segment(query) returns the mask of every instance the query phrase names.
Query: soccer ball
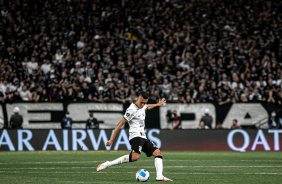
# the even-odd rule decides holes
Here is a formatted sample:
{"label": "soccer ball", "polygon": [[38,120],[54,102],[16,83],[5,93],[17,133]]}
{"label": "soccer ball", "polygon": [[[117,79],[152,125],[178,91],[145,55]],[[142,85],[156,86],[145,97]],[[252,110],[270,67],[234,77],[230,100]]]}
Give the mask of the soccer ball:
{"label": "soccer ball", "polygon": [[140,182],[145,182],[149,181],[150,177],[150,173],[146,170],[144,169],[140,169],[136,174],[136,180]]}

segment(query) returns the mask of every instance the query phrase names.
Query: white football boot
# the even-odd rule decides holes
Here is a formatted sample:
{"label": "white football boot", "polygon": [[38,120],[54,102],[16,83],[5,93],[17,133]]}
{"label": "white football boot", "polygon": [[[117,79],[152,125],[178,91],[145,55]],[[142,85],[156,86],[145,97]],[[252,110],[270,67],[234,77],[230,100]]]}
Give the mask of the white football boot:
{"label": "white football boot", "polygon": [[163,176],[156,178],[156,181],[174,181],[170,179]]}
{"label": "white football boot", "polygon": [[105,162],[98,165],[96,171],[97,169],[97,172],[101,171],[109,167],[110,167],[109,162],[110,161],[105,161]]}

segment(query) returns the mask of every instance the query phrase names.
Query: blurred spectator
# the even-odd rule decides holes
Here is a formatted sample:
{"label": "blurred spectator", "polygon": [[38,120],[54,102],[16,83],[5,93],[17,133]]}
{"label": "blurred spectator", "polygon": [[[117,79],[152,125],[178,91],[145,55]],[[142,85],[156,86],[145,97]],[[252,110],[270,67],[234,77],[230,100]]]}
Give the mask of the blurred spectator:
{"label": "blurred spectator", "polygon": [[203,121],[200,121],[198,129],[209,129],[209,127],[205,125]]}
{"label": "blurred spectator", "polygon": [[116,98],[117,96],[116,100],[120,102],[125,103],[126,102],[128,97],[129,97],[130,94],[126,92],[125,88],[124,87],[120,87],[120,88],[117,93]]}
{"label": "blurred spectator", "polygon": [[171,85],[168,80],[169,79],[164,79],[164,81],[162,85],[160,87],[162,92],[162,96],[163,96],[167,98],[170,96],[172,89]]}
{"label": "blurred spectator", "polygon": [[16,78],[12,81],[14,82],[10,85],[11,92],[13,92],[17,90],[19,90],[20,91],[22,87],[21,83],[20,83],[18,78]]}
{"label": "blurred spectator", "polygon": [[13,110],[14,114],[11,116],[10,121],[8,127],[14,129],[22,129],[23,118],[21,114],[20,116],[20,111],[19,107],[15,107]]}
{"label": "blurred spectator", "polygon": [[282,118],[277,115],[276,112],[277,111],[272,111],[268,119],[268,125],[269,129],[278,129],[282,127]]}
{"label": "blurred spectator", "polygon": [[205,109],[204,117],[203,115],[200,121],[200,126],[203,121],[204,126],[206,126],[210,129],[212,129],[213,118],[212,117],[210,114],[210,110],[209,109]]}
{"label": "blurred spectator", "polygon": [[64,117],[62,118],[61,123],[61,128],[64,129],[71,129],[72,127],[72,119],[69,114],[69,112],[66,112]]}
{"label": "blurred spectator", "polygon": [[196,102],[206,102],[208,97],[205,91],[204,92],[204,87],[202,84],[200,87],[199,85],[198,92],[196,94]]}
{"label": "blurred spectator", "polygon": [[232,126],[229,128],[234,129],[241,129],[241,128],[238,124],[237,120],[235,118],[232,122]]}
{"label": "blurred spectator", "polygon": [[231,102],[231,98],[230,95],[227,94],[229,93],[223,92],[224,91],[220,88],[218,88],[218,99],[219,105],[224,105],[222,104],[230,103]]}
{"label": "blurred spectator", "polygon": [[136,92],[133,90],[130,91],[130,96],[128,97],[129,101],[129,103],[134,103],[132,102],[136,101],[137,97]]}
{"label": "blurred spectator", "polygon": [[171,130],[177,129],[181,129],[182,128],[181,125],[181,117],[177,115],[177,111],[175,109],[172,113],[172,118],[171,116],[172,120],[171,118],[172,124]]}
{"label": "blurred spectator", "polygon": [[224,129],[221,122],[217,122],[215,129]]}
{"label": "blurred spectator", "polygon": [[32,70],[37,70],[38,63],[36,62],[36,58],[33,56],[32,56],[30,61],[26,63],[28,64],[27,65],[28,73],[31,74],[32,72]]}
{"label": "blurred spectator", "polygon": [[20,96],[23,101],[29,101],[30,94],[31,94],[29,90],[27,90],[27,86],[23,86],[22,89],[22,91],[20,91]]}
{"label": "blurred spectator", "polygon": [[157,83],[153,82],[155,83],[151,83],[153,84],[148,88],[150,98],[149,96],[149,98],[154,101],[157,101],[158,97],[159,98],[161,91],[158,86]]}
{"label": "blurred spectator", "polygon": [[86,121],[86,129],[99,129],[99,123],[97,119],[95,117],[94,119],[94,114],[92,113],[89,114],[90,118]]}
{"label": "blurred spectator", "polygon": [[266,92],[267,100],[267,102],[271,103],[275,103],[276,101],[274,98],[273,94],[273,90],[268,90],[268,92]]}
{"label": "blurred spectator", "polygon": [[39,102],[49,102],[50,100],[48,93],[47,95],[47,90],[45,89],[43,89],[41,93],[41,90],[39,93],[40,95]]}
{"label": "blurred spectator", "polygon": [[62,63],[63,61],[62,62],[63,58],[63,54],[62,54],[60,49],[57,49],[55,56],[55,60],[59,63]]}
{"label": "blurred spectator", "polygon": [[251,102],[258,102],[262,101],[262,96],[263,95],[259,94],[259,90],[256,88],[252,91],[254,92],[250,94],[249,99]]}
{"label": "blurred spectator", "polygon": [[34,102],[38,102],[40,98],[40,94],[37,93],[39,92],[35,89],[32,89],[34,90],[30,93],[29,100],[29,101]]}
{"label": "blurred spectator", "polygon": [[240,98],[240,102],[248,102],[248,99],[244,93],[242,94],[241,94]]}
{"label": "blurred spectator", "polygon": [[51,64],[49,59],[46,59],[44,63],[41,65],[41,69],[44,74],[45,75],[46,75],[50,72],[51,68],[51,65],[53,64]]}
{"label": "blurred spectator", "polygon": [[173,88],[167,100],[167,102],[172,102],[179,103],[180,101],[179,94],[178,96],[178,91],[176,90],[179,90],[175,87],[176,88]]}
{"label": "blurred spectator", "polygon": [[167,128],[172,128],[172,114],[171,110],[167,110],[166,115]]}
{"label": "blurred spectator", "polygon": [[190,94],[190,90],[187,90],[184,97],[184,103],[194,103],[194,99],[192,98]]}
{"label": "blurred spectator", "polygon": [[69,87],[67,91],[67,93],[66,100],[69,101],[74,101],[72,100],[76,99],[76,94],[73,89],[72,87]]}
{"label": "blurred spectator", "polygon": [[19,92],[17,90],[13,92],[13,98],[15,102],[19,102],[23,100],[22,99]]}
{"label": "blurred spectator", "polygon": [[104,89],[101,85],[98,89],[98,92],[95,92],[94,95],[93,100],[97,102],[104,102],[105,92],[104,94]]}
{"label": "blurred spectator", "polygon": [[58,92],[58,88],[56,87],[54,87],[50,89],[49,96],[50,102],[56,102],[60,100],[60,97]]}
{"label": "blurred spectator", "polygon": [[13,93],[12,92],[8,92],[5,100],[5,103],[14,103],[15,101],[13,97]]}
{"label": "blurred spectator", "polygon": [[83,94],[81,91],[77,91],[76,95],[77,93],[77,95],[75,99],[73,100],[79,102],[83,101],[83,97],[84,99]]}
{"label": "blurred spectator", "polygon": [[64,102],[66,97],[62,89],[61,88],[58,92],[59,99],[57,100],[60,102]]}
{"label": "blurred spectator", "polygon": [[6,94],[6,90],[8,86],[8,82],[9,81],[5,80],[1,82],[0,85],[0,92],[4,95],[2,96],[6,97],[5,92]]}
{"label": "blurred spectator", "polygon": [[94,100],[93,101],[93,96],[90,92],[90,94],[88,94],[87,99],[84,101],[89,102],[93,102]]}

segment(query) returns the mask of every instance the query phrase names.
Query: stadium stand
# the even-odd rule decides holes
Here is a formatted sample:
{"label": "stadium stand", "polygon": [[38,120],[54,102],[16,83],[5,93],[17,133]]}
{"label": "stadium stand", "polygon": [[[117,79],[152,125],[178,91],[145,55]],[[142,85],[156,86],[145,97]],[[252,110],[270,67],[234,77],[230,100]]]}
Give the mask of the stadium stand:
{"label": "stadium stand", "polygon": [[209,102],[217,102],[221,104],[233,102],[255,102],[264,101],[278,104],[282,104],[282,37],[282,6],[280,0],[259,0],[229,1],[219,0],[215,1],[151,0],[134,1],[126,0],[40,0],[36,1],[28,0],[1,1],[0,28],[0,102],[5,103],[11,103],[21,101],[46,102],[67,101],[94,101],[99,102],[114,101],[121,102],[132,101],[136,96],[135,90],[145,90],[150,92],[152,101],[164,96],[171,102],[186,103]]}

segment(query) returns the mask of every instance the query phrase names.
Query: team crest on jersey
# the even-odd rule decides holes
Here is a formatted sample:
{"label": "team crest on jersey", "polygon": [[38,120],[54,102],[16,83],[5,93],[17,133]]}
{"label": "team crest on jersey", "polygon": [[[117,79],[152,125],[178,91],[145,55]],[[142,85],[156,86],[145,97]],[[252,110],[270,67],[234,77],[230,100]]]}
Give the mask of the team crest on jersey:
{"label": "team crest on jersey", "polygon": [[130,113],[126,113],[126,116],[130,116]]}

